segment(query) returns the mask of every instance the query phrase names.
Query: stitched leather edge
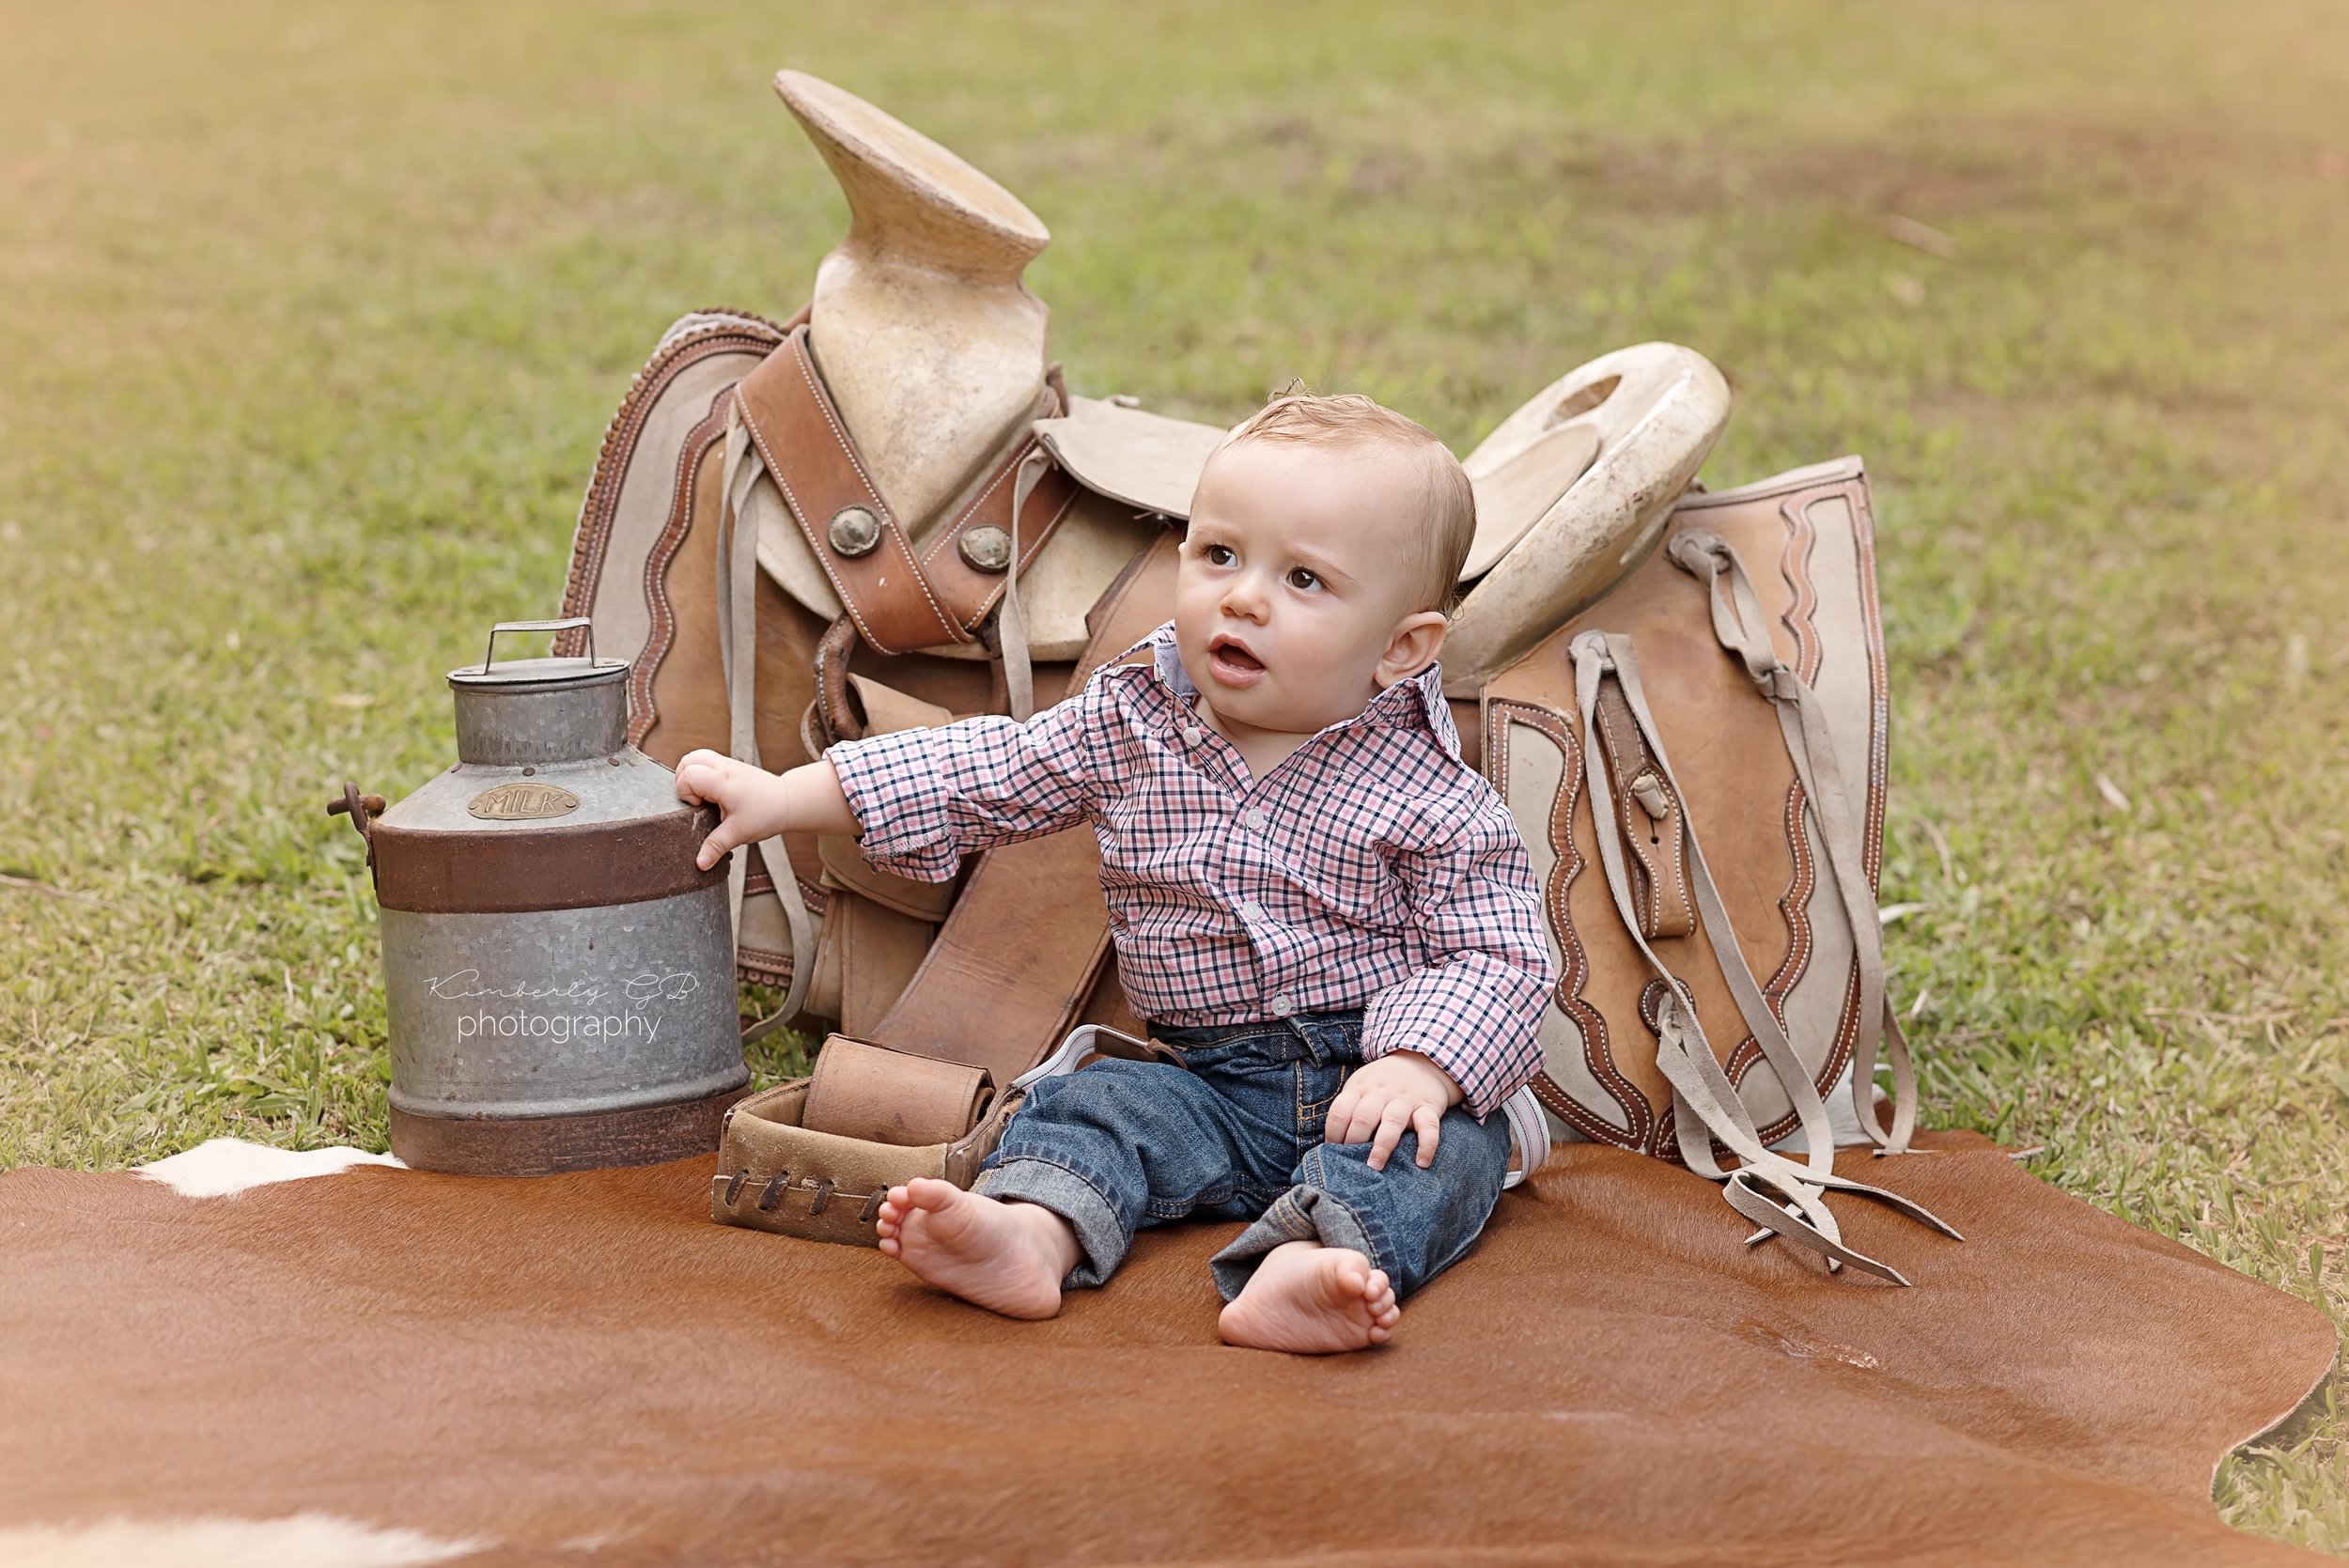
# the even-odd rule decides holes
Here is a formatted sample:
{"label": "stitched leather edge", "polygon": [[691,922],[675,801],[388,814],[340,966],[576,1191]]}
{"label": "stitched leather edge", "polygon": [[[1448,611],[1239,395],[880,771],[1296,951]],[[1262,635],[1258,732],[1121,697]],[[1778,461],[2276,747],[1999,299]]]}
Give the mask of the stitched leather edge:
{"label": "stitched leather edge", "polygon": [[[787,334],[785,328],[749,313],[728,312],[729,320],[690,333],[657,351],[635,374],[600,442],[598,457],[583,496],[567,577],[563,613],[568,616],[588,614],[599,580],[621,487],[651,408],[679,373],[703,359],[723,352],[770,352]],[[584,631],[558,633],[553,649],[559,656],[576,657],[584,652]]]}
{"label": "stitched leather edge", "polygon": [[630,715],[629,743],[639,744],[658,719],[653,694],[654,678],[674,640],[677,619],[667,591],[667,572],[691,528],[698,470],[711,448],[723,441],[725,403],[732,394],[731,384],[714,393],[709,412],[690,430],[680,449],[669,517],[647,555],[643,584],[650,615],[650,631],[630,673]]}
{"label": "stitched leather edge", "polygon": [[1537,1100],[1563,1121],[1595,1141],[1652,1153],[1646,1142],[1655,1112],[1648,1100],[1614,1065],[1605,1018],[1581,997],[1592,968],[1567,912],[1571,885],[1586,867],[1572,834],[1573,816],[1581,796],[1582,747],[1564,718],[1550,709],[1503,699],[1489,703],[1485,726],[1490,776],[1505,802],[1508,797],[1509,725],[1515,722],[1539,731],[1560,746],[1564,761],[1546,831],[1556,860],[1543,893],[1545,917],[1561,948],[1560,978],[1551,1000],[1576,1023],[1583,1037],[1585,1060],[1595,1078],[1626,1113],[1627,1127],[1618,1127],[1579,1103],[1542,1069],[1531,1082]]}
{"label": "stitched leather edge", "polygon": [[1864,866],[1871,891],[1880,890],[1889,756],[1889,679],[1874,543],[1872,506],[1863,476],[1838,487],[1852,510],[1857,570],[1860,579],[1872,697],[1870,752],[1865,815]]}
{"label": "stitched leather edge", "polygon": [[800,500],[759,422],[738,389],[737,403],[770,480],[780,491],[844,608],[867,645],[887,656],[912,648],[969,641],[969,636],[939,605],[895,516],[880,494],[832,407],[806,349],[804,331],[796,331],[781,349],[792,354],[792,366],[800,372],[813,406],[821,413],[881,524],[881,543],[898,559],[919,591],[942,636],[934,643],[916,642],[904,648],[879,639],[838,568],[821,523]]}

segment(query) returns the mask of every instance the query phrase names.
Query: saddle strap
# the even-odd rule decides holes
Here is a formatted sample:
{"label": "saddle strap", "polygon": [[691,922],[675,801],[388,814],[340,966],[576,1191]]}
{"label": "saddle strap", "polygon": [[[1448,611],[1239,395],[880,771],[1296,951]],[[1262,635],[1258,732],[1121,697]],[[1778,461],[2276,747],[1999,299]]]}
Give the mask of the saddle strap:
{"label": "saddle strap", "polygon": [[[753,435],[730,403],[727,422],[725,472],[729,481],[716,557],[718,637],[728,696],[730,755],[754,767],[762,765],[755,723],[757,512],[745,504],[753,473],[742,459]],[[744,1032],[745,1043],[762,1037],[801,1010],[816,966],[817,927],[780,834],[760,841],[755,847],[785,913],[792,945],[790,979],[782,1006]],[[731,930],[739,947],[748,870],[748,846],[729,857],[728,878]]]}
{"label": "saddle strap", "polygon": [[[1732,997],[1797,1112],[1805,1140],[1808,1172],[1814,1176],[1831,1171],[1832,1133],[1823,1101],[1743,955],[1686,811],[1678,821],[1694,902]],[[1610,687],[1624,717],[1642,735],[1644,765],[1659,774],[1675,801],[1684,799],[1653,722],[1630,638],[1593,630],[1579,635],[1570,646],[1586,736],[1594,733]],[[1670,992],[1659,1007],[1659,1025],[1669,1012],[1683,1014],[1699,1045],[1704,1038],[1681,984],[1655,954],[1632,887],[1609,769],[1586,748],[1585,767],[1602,863],[1620,915]],[[1703,1080],[1702,1098],[1719,1100],[1734,1110],[1732,1123],[1759,1146],[1758,1131],[1708,1044],[1696,1071]],[[1717,1174],[1703,1132],[1685,1117],[1674,1117],[1683,1156],[1703,1173]]]}
{"label": "saddle strap", "polygon": [[[980,855],[943,925],[903,994],[869,1035],[870,1043],[906,1053],[986,1067],[998,1086],[1010,1084],[1061,1043],[1097,979],[1109,947],[1107,907],[1098,883],[1098,844],[1089,831],[1072,830],[998,847]],[[1136,555],[1092,612],[1090,640],[1070,679],[1073,691],[1103,662],[1149,635],[1171,603],[1179,537],[1169,531]]]}
{"label": "saddle strap", "polygon": [[[1018,592],[1018,571],[1006,572],[997,629],[997,648],[1003,666],[1007,706],[1011,717],[1023,722],[1034,712],[1033,668],[1025,610]],[[1033,536],[1038,545],[1075,496],[1075,488],[1053,463],[1049,453],[1031,437],[1014,459],[1007,529],[1007,553],[1015,562],[1022,562],[1021,512],[1049,482],[1057,481],[1057,491],[1065,492],[1045,526]]]}
{"label": "saddle strap", "polygon": [[[1001,600],[1011,612],[1018,578],[1032,563],[1081,493],[1078,484],[1053,463],[1032,431],[1023,433],[988,472],[978,489],[941,527],[920,556],[861,458],[818,375],[802,329],[795,332],[738,383],[730,404],[751,434],[751,442],[861,639],[882,655],[969,642]],[[1046,414],[1058,411],[1058,394],[1047,394]]]}
{"label": "saddle strap", "polygon": [[1619,816],[1613,825],[1626,848],[1642,932],[1652,938],[1687,936],[1695,928],[1688,898],[1682,826],[1684,804],[1647,749],[1616,681],[1601,682],[1592,736],[1615,785]]}
{"label": "saddle strap", "polygon": [[[1919,1097],[1914,1063],[1888,996],[1881,923],[1864,864],[1860,821],[1815,691],[1777,655],[1757,594],[1735,549],[1713,531],[1692,527],[1673,538],[1669,558],[1705,585],[1715,633],[1726,650],[1739,659],[1759,691],[1771,701],[1809,808],[1814,815],[1842,901],[1850,916],[1860,990],[1852,1070],[1853,1105],[1859,1121],[1880,1155],[1909,1153]],[[1894,1072],[1893,1125],[1883,1127],[1874,1102],[1875,1067],[1880,1041]]]}
{"label": "saddle strap", "polygon": [[[1688,812],[1680,816],[1694,908],[1740,1014],[1796,1110],[1806,1141],[1805,1162],[1799,1166],[1762,1143],[1758,1129],[1707,1040],[1690,991],[1655,952],[1642,926],[1619,834],[1607,826],[1615,820],[1614,792],[1595,745],[1585,747],[1584,774],[1592,798],[1599,857],[1611,897],[1636,946],[1666,988],[1657,1007],[1658,1069],[1672,1088],[1679,1149],[1691,1171],[1723,1184],[1732,1207],[1765,1228],[1752,1240],[1779,1234],[1825,1255],[1831,1270],[1846,1264],[1897,1284],[1908,1283],[1897,1270],[1845,1245],[1824,1196],[1829,1188],[1875,1198],[1957,1240],[1963,1236],[1927,1209],[1895,1193],[1842,1176],[1833,1171],[1833,1141],[1824,1104],[1744,956]],[[1630,638],[1594,630],[1577,637],[1570,647],[1585,736],[1595,733],[1602,683],[1611,679],[1672,798],[1685,802],[1645,696]],[[1709,1141],[1716,1138],[1737,1157],[1739,1168],[1726,1172],[1715,1161]],[[1872,900],[1854,914],[1872,916]]]}
{"label": "saddle strap", "polygon": [[730,403],[830,582],[866,642],[883,654],[967,642],[971,636],[941,606],[899,523],[857,453],[815,368],[804,329],[797,331],[739,382]]}

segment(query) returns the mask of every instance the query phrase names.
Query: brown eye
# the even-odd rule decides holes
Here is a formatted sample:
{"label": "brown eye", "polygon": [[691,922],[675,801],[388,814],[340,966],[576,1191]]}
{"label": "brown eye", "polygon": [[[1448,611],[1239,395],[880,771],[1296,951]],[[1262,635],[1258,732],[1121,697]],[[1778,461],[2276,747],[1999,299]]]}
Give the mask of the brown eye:
{"label": "brown eye", "polygon": [[1301,590],[1310,590],[1320,586],[1321,582],[1316,574],[1305,568],[1300,567],[1292,569],[1288,576],[1288,581],[1292,586]]}
{"label": "brown eye", "polygon": [[1235,558],[1229,547],[1220,544],[1210,544],[1204,547],[1201,553],[1209,564],[1220,567],[1230,565]]}

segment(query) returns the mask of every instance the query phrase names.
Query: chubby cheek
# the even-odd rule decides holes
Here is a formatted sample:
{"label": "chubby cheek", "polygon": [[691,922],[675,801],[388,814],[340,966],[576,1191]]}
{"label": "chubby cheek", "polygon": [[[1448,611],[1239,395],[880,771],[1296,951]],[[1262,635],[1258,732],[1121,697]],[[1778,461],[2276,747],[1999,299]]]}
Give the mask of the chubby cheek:
{"label": "chubby cheek", "polygon": [[1185,654],[1204,656],[1206,643],[1214,633],[1218,598],[1212,587],[1200,582],[1186,559],[1178,569],[1174,613],[1178,646]]}
{"label": "chubby cheek", "polygon": [[1173,617],[1178,656],[1193,682],[1205,691],[1210,688],[1206,651],[1208,643],[1220,629],[1221,596],[1212,583],[1202,583],[1194,577],[1188,580],[1178,573]]}

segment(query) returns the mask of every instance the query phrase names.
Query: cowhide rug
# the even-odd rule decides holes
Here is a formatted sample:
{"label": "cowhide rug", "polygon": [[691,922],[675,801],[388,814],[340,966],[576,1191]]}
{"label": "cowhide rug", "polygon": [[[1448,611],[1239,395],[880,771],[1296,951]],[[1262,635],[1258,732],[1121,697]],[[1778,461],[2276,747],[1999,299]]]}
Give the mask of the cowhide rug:
{"label": "cowhide rug", "polygon": [[[23,1170],[0,1177],[0,1562],[257,1564],[1111,1562],[1517,1563],[2280,1562],[2305,1556],[2226,1530],[2207,1500],[2216,1461],[2291,1411],[2333,1360],[2334,1329],[2319,1312],[2042,1186],[1978,1138],[1944,1135],[1941,1154],[1849,1167],[1921,1200],[1968,1234],[1963,1246],[1840,1199],[1855,1244],[1909,1270],[1914,1290],[1828,1276],[1782,1244],[1750,1250],[1714,1188],[1672,1167],[1603,1147],[1565,1147],[1530,1189],[1509,1194],[1475,1251],[1411,1302],[1392,1346],[1346,1358],[1286,1358],[1220,1345],[1206,1261],[1234,1226],[1153,1232],[1109,1289],[1074,1296],[1054,1322],[1010,1323],[922,1288],[880,1254],[710,1224],[708,1161],[503,1183],[361,1166],[209,1197],[141,1176]],[[191,1191],[228,1185],[180,1162]]]}

